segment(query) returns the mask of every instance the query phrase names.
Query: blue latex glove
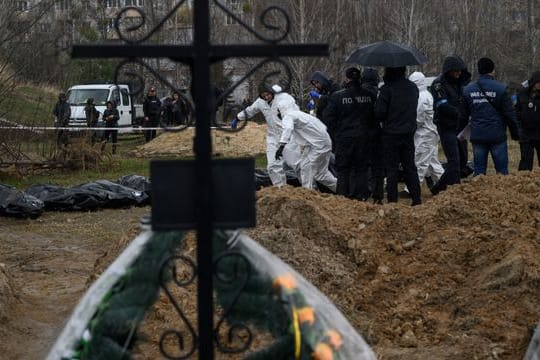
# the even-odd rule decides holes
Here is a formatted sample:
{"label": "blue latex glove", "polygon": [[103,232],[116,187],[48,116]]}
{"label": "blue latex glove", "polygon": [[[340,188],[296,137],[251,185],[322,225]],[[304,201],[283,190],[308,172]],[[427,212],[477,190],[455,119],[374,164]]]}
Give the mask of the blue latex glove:
{"label": "blue latex glove", "polygon": [[231,127],[232,129],[236,129],[238,124],[238,120],[236,117],[232,119],[231,123]]}
{"label": "blue latex glove", "polygon": [[317,91],[313,90],[311,92],[310,90],[309,96],[313,99],[317,99],[321,96],[320,95]]}

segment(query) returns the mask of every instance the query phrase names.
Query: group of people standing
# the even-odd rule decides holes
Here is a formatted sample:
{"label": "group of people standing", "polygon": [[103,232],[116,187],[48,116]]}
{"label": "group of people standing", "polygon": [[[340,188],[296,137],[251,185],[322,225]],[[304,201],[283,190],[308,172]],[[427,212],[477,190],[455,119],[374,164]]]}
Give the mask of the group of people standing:
{"label": "group of people standing", "polygon": [[145,141],[148,142],[156,137],[156,128],[159,127],[161,122],[165,123],[168,126],[178,126],[187,124],[189,115],[189,109],[185,101],[181,99],[179,91],[174,90],[169,96],[162,100],[157,95],[157,89],[153,86],[149,88],[149,89],[143,101],[143,111],[144,117],[142,126],[150,129],[144,131]]}
{"label": "group of people standing", "polygon": [[[504,175],[508,173],[507,128],[512,139],[520,141],[521,155],[520,170],[531,170],[534,150],[540,156],[540,72],[534,73],[513,104],[507,86],[495,80],[495,64],[490,58],[482,58],[477,62],[479,79],[471,82],[471,75],[464,61],[457,56],[448,56],[443,63],[441,74],[431,83],[427,83],[426,77],[420,72],[413,72],[407,79],[405,67],[385,68],[381,87],[376,69],[351,67],[345,70],[345,80],[341,88],[319,71],[312,74],[311,81],[318,95],[310,94],[309,114],[301,111],[293,98],[278,86],[262,87],[259,92],[259,99],[239,113],[234,121],[245,120],[261,112],[267,121],[267,158],[269,175],[273,185],[284,185],[286,180],[283,168],[284,163],[296,171],[303,186],[312,189],[321,184],[338,194],[364,201],[371,197],[375,203],[382,203],[385,183],[388,202],[398,202],[398,181],[402,175],[413,206],[421,203],[421,184],[425,181],[431,192],[437,194],[468,176],[486,174],[488,154],[492,157],[496,172]],[[439,140],[447,160],[446,167],[442,166],[438,158]],[[470,141],[473,152],[473,170],[468,165],[468,145]],[[327,169],[334,154],[335,172],[331,172]]]}
{"label": "group of people standing", "polygon": [[[162,121],[169,126],[186,125],[189,114],[188,107],[185,102],[181,99],[178,91],[174,91],[167,97],[162,100],[158,98],[156,89],[153,85],[149,89],[143,101],[143,127],[150,129],[144,131],[145,142],[148,142],[155,138],[156,134],[155,128],[159,127]],[[118,124],[120,117],[116,104],[110,100],[106,102],[106,108],[102,114],[96,108],[93,98],[88,98],[84,108],[88,128],[95,128],[99,127],[98,123],[100,116],[104,123],[105,131],[90,131],[89,135],[92,144],[103,141],[103,145],[110,140],[112,141],[112,153],[116,154],[118,135]],[[69,126],[69,120],[71,116],[71,107],[67,102],[65,93],[60,93],[56,104],[53,110],[53,114],[55,117],[55,125],[59,128],[57,131],[57,144],[60,148],[68,145],[67,127]]]}

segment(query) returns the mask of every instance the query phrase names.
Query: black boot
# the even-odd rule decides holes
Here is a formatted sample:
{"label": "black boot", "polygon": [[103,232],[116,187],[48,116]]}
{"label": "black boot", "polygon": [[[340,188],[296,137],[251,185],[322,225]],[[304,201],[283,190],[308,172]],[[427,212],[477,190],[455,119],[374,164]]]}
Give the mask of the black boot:
{"label": "black boot", "polygon": [[425,180],[426,181],[426,185],[427,185],[430,190],[434,185],[433,179],[430,177],[426,177]]}

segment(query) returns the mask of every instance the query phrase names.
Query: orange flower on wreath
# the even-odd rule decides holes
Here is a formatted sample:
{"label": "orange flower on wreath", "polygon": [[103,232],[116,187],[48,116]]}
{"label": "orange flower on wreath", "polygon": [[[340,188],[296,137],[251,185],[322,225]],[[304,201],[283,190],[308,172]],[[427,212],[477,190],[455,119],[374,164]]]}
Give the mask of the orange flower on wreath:
{"label": "orange flower on wreath", "polygon": [[339,350],[343,343],[343,339],[340,333],[336,330],[331,329],[333,330],[328,330],[325,334],[327,338],[327,343],[335,350]]}
{"label": "orange flower on wreath", "polygon": [[311,307],[304,307],[297,310],[299,323],[301,324],[308,323],[311,325],[313,325],[315,321],[315,313],[313,308]]}
{"label": "orange flower on wreath", "polygon": [[312,359],[315,360],[333,360],[334,356],[333,355],[333,351],[330,345],[329,345],[325,343],[318,343],[315,348],[314,352],[312,354]]}
{"label": "orange flower on wreath", "polygon": [[295,278],[290,274],[287,273],[279,276],[274,279],[272,284],[273,288],[277,290],[277,289],[281,288],[287,290],[291,290],[296,289],[297,285]]}

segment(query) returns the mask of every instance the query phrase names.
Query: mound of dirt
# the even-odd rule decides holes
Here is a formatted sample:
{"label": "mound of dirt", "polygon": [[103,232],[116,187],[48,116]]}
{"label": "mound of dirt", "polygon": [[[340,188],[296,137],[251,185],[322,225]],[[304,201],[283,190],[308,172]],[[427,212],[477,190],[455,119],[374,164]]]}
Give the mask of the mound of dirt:
{"label": "mound of dirt", "polygon": [[468,358],[522,358],[540,315],[540,245],[538,231],[540,224],[540,172],[506,176],[479,177],[466,184],[455,186],[419,207],[412,207],[400,204],[378,206],[296,188],[265,188],[258,193],[258,227],[249,234],[294,267],[331,298],[372,346],[379,356],[384,358],[433,359]]}
{"label": "mound of dirt", "polygon": [[[265,153],[266,145],[266,125],[259,125],[252,123],[248,123],[243,129],[237,132],[229,132],[213,129],[211,133],[213,148],[213,155],[216,157],[234,157],[251,156],[255,154]],[[191,127],[179,132],[165,132],[160,135],[150,142],[138,147],[130,153],[134,156],[146,158],[171,156],[184,157],[194,156],[193,147],[193,139],[195,135],[195,129]]]}

